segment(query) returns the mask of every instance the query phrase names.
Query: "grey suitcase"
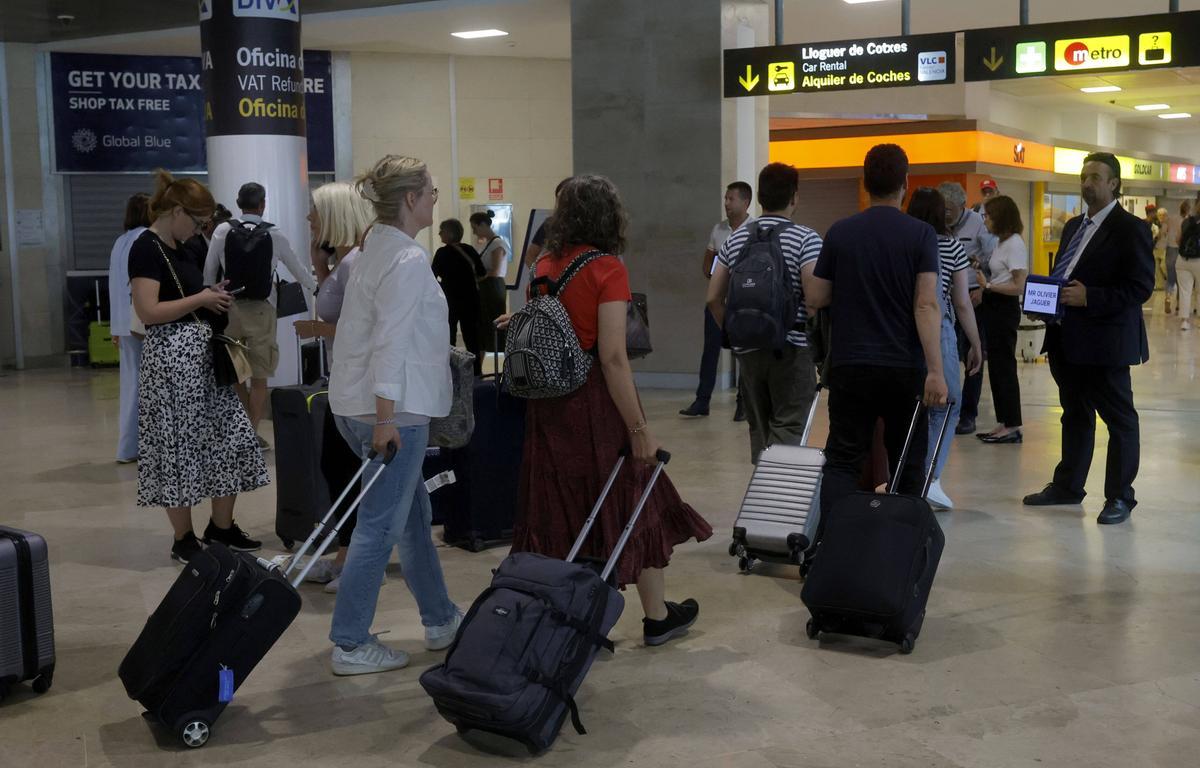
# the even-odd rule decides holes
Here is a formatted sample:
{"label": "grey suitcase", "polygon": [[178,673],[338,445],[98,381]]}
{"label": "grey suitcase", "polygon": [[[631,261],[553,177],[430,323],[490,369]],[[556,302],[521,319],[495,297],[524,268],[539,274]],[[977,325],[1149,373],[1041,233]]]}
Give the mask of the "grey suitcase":
{"label": "grey suitcase", "polygon": [[52,682],[55,660],[54,636],[47,547],[45,541],[40,535],[0,525],[0,701],[7,696],[12,686],[26,680],[33,680],[33,690],[40,694],[48,690]]}
{"label": "grey suitcase", "polygon": [[819,520],[821,476],[825,460],[822,449],[806,447],[821,393],[818,385],[799,446],[776,444],[765,449],[760,455],[734,526],[733,540],[729,548],[730,555],[739,558],[739,568],[748,573],[757,561],[799,565],[801,577],[806,576],[811,555],[815,547],[815,537]]}

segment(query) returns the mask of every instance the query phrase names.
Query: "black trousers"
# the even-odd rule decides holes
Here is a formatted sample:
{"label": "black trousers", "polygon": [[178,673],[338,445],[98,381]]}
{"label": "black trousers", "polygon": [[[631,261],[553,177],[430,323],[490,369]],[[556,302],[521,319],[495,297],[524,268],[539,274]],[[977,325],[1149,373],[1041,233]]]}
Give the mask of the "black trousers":
{"label": "black trousers", "polygon": [[481,329],[478,294],[462,297],[457,297],[451,301],[448,295],[448,312],[451,347],[457,344],[457,329],[461,326],[465,349],[475,356],[474,370],[476,377],[482,373],[482,350],[480,341]]}
{"label": "black trousers", "polygon": [[706,403],[710,401],[712,393],[715,387],[717,372],[722,346],[722,330],[713,317],[707,307],[704,311],[704,344],[699,373],[699,384],[696,393],[696,400]]}
{"label": "black trousers", "polygon": [[891,474],[900,478],[899,492],[917,495],[923,488],[928,440],[927,416],[923,408],[905,466],[897,466],[918,400],[923,396],[925,370],[874,366],[837,366],[829,374],[829,410],[830,430],[825,449],[825,464],[821,494],[822,527],[835,502],[855,492],[872,445],[877,420],[884,419],[885,441]]}
{"label": "black trousers", "polygon": [[[962,391],[959,420],[973,423],[977,420],[978,412],[978,405],[981,398],[984,374],[983,366],[979,371],[972,375],[966,375],[963,385]],[[986,336],[982,306],[973,308],[976,320],[977,328],[986,357]],[[969,343],[959,325],[959,358],[965,366],[968,359]]]}
{"label": "black trousers", "polygon": [[1123,500],[1132,508],[1136,503],[1133,484],[1139,468],[1140,456],[1140,425],[1132,394],[1130,370],[1128,366],[1112,367],[1077,365],[1066,362],[1061,354],[1052,348],[1049,352],[1049,362],[1052,375],[1059,388],[1059,397],[1062,410],[1062,457],[1054,472],[1053,482],[1060,490],[1082,498],[1093,457],[1097,414],[1104,420],[1109,432],[1105,482],[1105,496],[1107,500]]}
{"label": "black trousers", "polygon": [[1021,312],[1019,299],[1014,296],[1008,296],[992,293],[985,293],[981,307],[986,331],[987,367],[998,422],[1007,427],[1019,427],[1023,425],[1016,357],[1016,346]]}

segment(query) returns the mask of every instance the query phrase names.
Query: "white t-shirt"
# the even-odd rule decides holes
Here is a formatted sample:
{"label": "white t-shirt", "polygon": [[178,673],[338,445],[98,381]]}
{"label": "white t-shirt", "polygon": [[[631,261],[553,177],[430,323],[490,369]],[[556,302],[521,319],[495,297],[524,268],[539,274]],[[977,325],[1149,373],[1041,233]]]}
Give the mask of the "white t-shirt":
{"label": "white t-shirt", "polygon": [[[710,267],[710,276],[714,273],[719,260],[719,253],[722,247],[734,231],[728,219],[725,219],[715,225],[711,233],[707,248],[714,253],[713,263]],[[750,216],[739,227],[748,223],[754,221],[754,217]]]}
{"label": "white t-shirt", "polygon": [[[511,250],[508,245],[502,237],[497,236],[491,240],[480,254],[481,260],[488,272],[488,277],[506,277],[507,271],[507,264],[511,257]],[[499,260],[499,264],[498,268],[493,268],[492,263],[495,257],[496,252],[500,250],[505,250],[505,258]]]}
{"label": "white t-shirt", "polygon": [[1029,264],[1028,250],[1021,236],[1014,234],[999,243],[993,252],[988,262],[987,268],[990,275],[989,281],[994,284],[1007,284],[1013,282],[1012,271],[1017,270],[1028,270]]}

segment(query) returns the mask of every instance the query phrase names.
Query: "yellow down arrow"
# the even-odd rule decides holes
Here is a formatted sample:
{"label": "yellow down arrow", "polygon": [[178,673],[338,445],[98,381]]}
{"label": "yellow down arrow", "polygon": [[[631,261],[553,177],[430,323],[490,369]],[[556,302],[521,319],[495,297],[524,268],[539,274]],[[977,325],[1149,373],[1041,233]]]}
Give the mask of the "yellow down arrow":
{"label": "yellow down arrow", "polygon": [[990,58],[984,58],[983,63],[991,72],[995,72],[1004,62],[1004,55],[997,57],[997,52],[995,47],[993,46],[990,51]]}
{"label": "yellow down arrow", "polygon": [[752,65],[746,65],[746,76],[739,77],[738,81],[748,92],[753,90],[760,80],[758,76],[753,75],[752,69]]}

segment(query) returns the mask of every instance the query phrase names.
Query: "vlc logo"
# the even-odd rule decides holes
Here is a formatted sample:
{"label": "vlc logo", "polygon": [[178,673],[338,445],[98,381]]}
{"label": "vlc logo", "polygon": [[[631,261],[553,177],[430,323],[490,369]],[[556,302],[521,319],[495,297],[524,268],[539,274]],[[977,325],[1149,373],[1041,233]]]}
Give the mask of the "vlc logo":
{"label": "vlc logo", "polygon": [[233,13],[235,17],[270,18],[298,22],[300,13],[300,0],[234,0]]}

